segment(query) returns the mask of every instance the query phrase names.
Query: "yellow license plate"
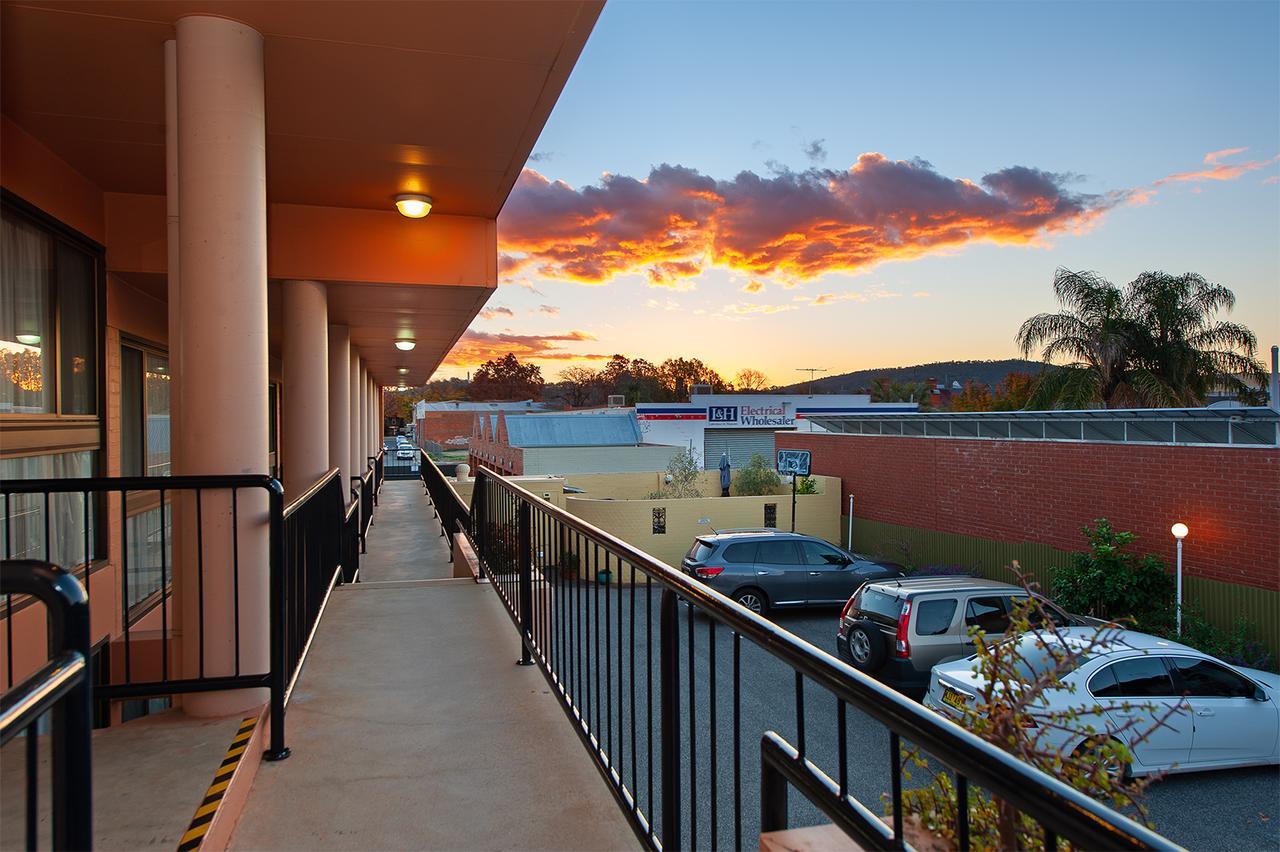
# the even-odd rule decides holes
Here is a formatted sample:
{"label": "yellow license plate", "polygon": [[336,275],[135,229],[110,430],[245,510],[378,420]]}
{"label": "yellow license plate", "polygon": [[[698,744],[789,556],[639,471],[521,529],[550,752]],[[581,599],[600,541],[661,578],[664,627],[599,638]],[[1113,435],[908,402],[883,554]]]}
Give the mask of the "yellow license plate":
{"label": "yellow license plate", "polygon": [[959,710],[965,710],[969,702],[969,696],[948,687],[944,687],[942,698],[943,703],[951,706]]}

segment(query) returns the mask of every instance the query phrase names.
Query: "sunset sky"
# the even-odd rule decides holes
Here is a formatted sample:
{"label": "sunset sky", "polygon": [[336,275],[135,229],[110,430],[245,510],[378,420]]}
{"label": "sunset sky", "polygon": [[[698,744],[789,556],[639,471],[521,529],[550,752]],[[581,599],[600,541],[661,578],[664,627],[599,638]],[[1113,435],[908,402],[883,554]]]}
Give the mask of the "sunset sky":
{"label": "sunset sky", "polygon": [[675,356],[700,358],[727,376],[751,366],[781,384],[801,379],[796,367],[827,367],[832,373],[937,360],[1014,357],[1014,334],[1023,318],[1055,307],[1049,289],[1054,268],[1093,269],[1120,285],[1147,269],[1197,272],[1236,291],[1234,318],[1253,328],[1264,351],[1280,339],[1280,3],[665,3],[609,2],[499,221],[500,287],[438,375],[461,375],[481,361],[509,351],[540,364],[550,381],[562,368],[619,352],[656,361]]}

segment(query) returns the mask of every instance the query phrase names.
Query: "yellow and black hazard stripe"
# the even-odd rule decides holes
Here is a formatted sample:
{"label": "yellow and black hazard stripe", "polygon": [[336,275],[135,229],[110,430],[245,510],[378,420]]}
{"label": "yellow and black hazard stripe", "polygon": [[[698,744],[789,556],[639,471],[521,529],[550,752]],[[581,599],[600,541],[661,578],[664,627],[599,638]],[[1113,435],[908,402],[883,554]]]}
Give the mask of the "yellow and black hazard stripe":
{"label": "yellow and black hazard stripe", "polygon": [[226,790],[247,747],[258,720],[255,715],[243,720],[220,765],[202,801],[196,810],[187,830],[180,840],[177,848],[178,852],[189,852],[199,849],[222,801]]}

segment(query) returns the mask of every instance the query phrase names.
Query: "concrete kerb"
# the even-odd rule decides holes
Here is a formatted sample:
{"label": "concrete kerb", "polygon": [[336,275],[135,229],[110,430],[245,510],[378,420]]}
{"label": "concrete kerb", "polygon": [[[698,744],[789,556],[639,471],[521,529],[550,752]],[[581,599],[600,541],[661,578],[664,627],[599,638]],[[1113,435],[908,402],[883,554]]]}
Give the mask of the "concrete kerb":
{"label": "concrete kerb", "polygon": [[471,544],[463,533],[454,533],[451,537],[453,573],[454,578],[470,578],[477,583],[488,583],[486,579],[482,578],[478,558]]}

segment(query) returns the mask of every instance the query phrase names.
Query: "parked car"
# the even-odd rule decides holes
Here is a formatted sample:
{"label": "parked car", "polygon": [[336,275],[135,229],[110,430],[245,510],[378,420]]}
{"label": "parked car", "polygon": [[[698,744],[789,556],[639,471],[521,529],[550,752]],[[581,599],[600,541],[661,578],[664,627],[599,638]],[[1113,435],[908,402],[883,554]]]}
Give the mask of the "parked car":
{"label": "parked car", "polygon": [[697,537],[682,562],[682,570],[753,611],[763,614],[772,608],[840,604],[860,585],[868,580],[902,576],[896,567],[882,564],[835,546],[816,537],[770,529],[725,531]]}
{"label": "parked car", "polygon": [[[938,664],[968,657],[971,653],[970,628],[979,627],[989,636],[997,636],[1007,631],[1012,601],[1028,595],[1020,586],[958,575],[884,580],[868,583],[847,600],[839,620],[836,641],[838,655],[850,664],[904,692],[921,695],[929,685],[931,669]],[[1069,615],[1044,598],[1039,599],[1047,612],[1061,625],[1088,624],[1085,618]]]}
{"label": "parked car", "polygon": [[417,450],[410,445],[402,444],[397,448],[396,457],[399,460],[413,460],[417,455]]}
{"label": "parked car", "polygon": [[[1068,730],[1046,726],[1044,742],[1066,754],[1090,747],[1091,735],[1106,731],[1129,746],[1132,764],[1107,766],[1117,776],[1280,764],[1280,675],[1234,666],[1178,643],[1134,631],[1116,629],[1073,671],[1062,678],[1063,687],[1044,692],[1044,703],[1030,713],[1073,710],[1081,714]],[[973,657],[935,666],[924,704],[957,720],[964,715],[957,708],[969,703],[985,685],[975,672]],[[1059,641],[1052,633],[1023,635],[1020,655],[1029,666],[1050,657],[1045,645]],[[1064,642],[1082,647],[1094,636],[1095,627],[1057,630]],[[1150,730],[1146,740],[1132,742]]]}

